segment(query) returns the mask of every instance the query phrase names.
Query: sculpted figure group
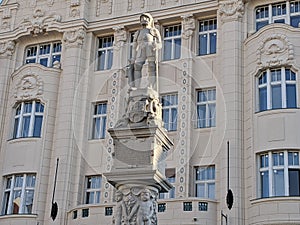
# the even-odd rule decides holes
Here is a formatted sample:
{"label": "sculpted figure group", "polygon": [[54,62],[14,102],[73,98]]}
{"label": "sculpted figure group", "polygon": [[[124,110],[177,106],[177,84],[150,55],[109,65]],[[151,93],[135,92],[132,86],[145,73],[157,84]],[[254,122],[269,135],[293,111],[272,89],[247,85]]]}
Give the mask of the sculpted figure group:
{"label": "sculpted figure group", "polygon": [[113,222],[114,225],[155,225],[156,223],[155,205],[154,199],[151,193],[148,189],[143,189],[137,196],[131,192],[125,196],[123,194],[121,191],[117,191],[115,197],[117,202],[115,214]]}

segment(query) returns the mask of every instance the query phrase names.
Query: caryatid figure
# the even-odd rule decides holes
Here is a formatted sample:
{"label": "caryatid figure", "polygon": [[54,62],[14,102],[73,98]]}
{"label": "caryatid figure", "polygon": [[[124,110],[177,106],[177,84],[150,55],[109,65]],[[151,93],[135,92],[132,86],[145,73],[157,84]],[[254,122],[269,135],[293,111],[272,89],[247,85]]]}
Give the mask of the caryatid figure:
{"label": "caryatid figure", "polygon": [[157,52],[162,46],[161,40],[161,36],[159,32],[154,25],[154,21],[152,17],[149,13],[143,13],[140,17],[140,23],[143,27],[134,34],[132,53],[132,59],[130,59],[131,66],[133,66],[132,70],[128,77],[131,88],[139,88],[140,86],[142,75],[142,68],[147,59],[148,65],[148,69],[149,83],[150,87],[156,89],[157,58]]}

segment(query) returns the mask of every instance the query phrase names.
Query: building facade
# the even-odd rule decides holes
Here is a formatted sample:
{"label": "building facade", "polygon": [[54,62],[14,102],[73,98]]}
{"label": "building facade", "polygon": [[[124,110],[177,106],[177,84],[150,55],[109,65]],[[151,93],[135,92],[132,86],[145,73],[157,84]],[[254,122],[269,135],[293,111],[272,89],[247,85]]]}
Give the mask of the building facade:
{"label": "building facade", "polygon": [[[296,0],[122,0],[3,0],[0,6],[0,202],[0,225],[43,225],[112,224],[115,204],[114,195],[115,191],[102,174],[110,171],[113,164],[114,146],[107,129],[112,128],[125,112],[128,86],[126,75],[126,67],[130,58],[134,31],[139,30],[139,17],[142,12],[150,12],[162,37],[163,46],[159,56],[159,88],[164,124],[174,145],[166,160],[166,176],[174,188],[167,193],[160,193],[156,211],[160,225],[225,224],[226,216],[228,224],[242,225],[281,224],[300,224],[300,164],[299,160],[300,144],[299,78],[300,60],[300,1]],[[231,210],[227,209],[226,198],[228,187],[233,191],[234,202]],[[58,206],[58,214],[54,221],[50,218],[51,206],[55,201]],[[228,141],[231,145],[228,157],[227,150]],[[229,157],[229,177],[227,175]]]}

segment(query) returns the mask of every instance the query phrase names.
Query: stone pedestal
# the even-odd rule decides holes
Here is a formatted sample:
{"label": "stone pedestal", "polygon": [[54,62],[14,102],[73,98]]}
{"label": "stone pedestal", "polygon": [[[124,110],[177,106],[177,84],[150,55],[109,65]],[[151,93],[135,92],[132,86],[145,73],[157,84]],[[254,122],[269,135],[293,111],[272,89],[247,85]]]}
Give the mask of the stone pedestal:
{"label": "stone pedestal", "polygon": [[161,105],[158,98],[158,93],[151,88],[140,88],[129,91],[129,95],[126,112],[121,120],[119,120],[114,128],[108,130],[114,142],[114,154],[113,152],[114,163],[111,172],[104,174],[109,182],[116,187],[117,191],[115,196],[117,203],[114,213],[114,225],[120,225],[126,224],[135,225],[157,225],[156,212],[156,200],[159,191],[168,192],[172,187],[165,177],[165,160],[168,152],[173,144],[166,134],[161,117]]}

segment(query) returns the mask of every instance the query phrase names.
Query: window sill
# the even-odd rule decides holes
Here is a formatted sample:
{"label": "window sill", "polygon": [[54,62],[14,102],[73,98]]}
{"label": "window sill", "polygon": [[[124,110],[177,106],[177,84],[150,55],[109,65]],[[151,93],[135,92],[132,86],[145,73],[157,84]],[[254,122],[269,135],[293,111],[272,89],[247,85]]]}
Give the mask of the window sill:
{"label": "window sill", "polygon": [[299,108],[282,108],[278,109],[271,109],[262,111],[258,111],[254,113],[257,115],[262,116],[272,114],[288,113],[295,113],[297,112]]}
{"label": "window sill", "polygon": [[41,139],[41,137],[19,137],[21,138],[17,138],[6,140],[10,143],[14,143],[23,142],[35,142]]}
{"label": "window sill", "polygon": [[3,219],[9,218],[10,219],[15,218],[19,218],[17,219],[22,218],[37,218],[37,214],[9,214],[5,215],[0,215],[0,220]]}
{"label": "window sill", "polygon": [[250,200],[250,201],[252,205],[268,202],[272,202],[277,201],[275,202],[281,201],[285,201],[283,202],[290,201],[294,201],[299,202],[300,198],[300,196],[277,196],[279,197],[274,196],[276,197],[272,197],[264,198],[254,199]]}

